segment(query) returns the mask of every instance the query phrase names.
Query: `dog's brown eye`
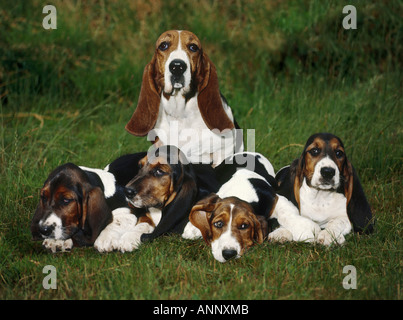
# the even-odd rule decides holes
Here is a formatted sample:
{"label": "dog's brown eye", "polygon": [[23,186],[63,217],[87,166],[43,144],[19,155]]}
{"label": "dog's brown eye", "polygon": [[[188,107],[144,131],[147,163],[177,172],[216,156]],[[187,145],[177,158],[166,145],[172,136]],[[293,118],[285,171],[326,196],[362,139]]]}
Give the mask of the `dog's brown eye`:
{"label": "dog's brown eye", "polygon": [[154,174],[156,177],[159,177],[165,174],[165,172],[160,169],[155,169]]}
{"label": "dog's brown eye", "polygon": [[165,41],[163,42],[159,45],[158,49],[162,51],[166,51],[169,47],[169,43]]}
{"label": "dog's brown eye", "polygon": [[335,153],[337,158],[342,158],[344,154],[343,151],[339,150],[336,150]]}
{"label": "dog's brown eye", "polygon": [[61,200],[61,204],[63,205],[67,205],[71,203],[73,200],[74,199],[62,198]]}
{"label": "dog's brown eye", "polygon": [[197,45],[195,44],[190,44],[188,47],[190,51],[195,52],[197,52],[199,49]]}
{"label": "dog's brown eye", "polygon": [[224,225],[225,224],[221,221],[218,221],[213,224],[216,228],[218,228],[219,229],[223,227]]}
{"label": "dog's brown eye", "polygon": [[317,147],[310,149],[308,152],[313,156],[318,156],[320,154],[321,150],[320,148],[315,148]]}
{"label": "dog's brown eye", "polygon": [[243,230],[249,228],[249,224],[245,223],[241,224],[238,228],[238,229]]}

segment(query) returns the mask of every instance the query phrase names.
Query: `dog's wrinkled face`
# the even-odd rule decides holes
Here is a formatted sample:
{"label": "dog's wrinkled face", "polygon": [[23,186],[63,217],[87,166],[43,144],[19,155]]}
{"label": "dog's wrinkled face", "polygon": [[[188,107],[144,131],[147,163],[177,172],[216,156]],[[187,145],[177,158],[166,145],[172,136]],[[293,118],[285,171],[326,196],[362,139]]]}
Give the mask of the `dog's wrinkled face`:
{"label": "dog's wrinkled face", "polygon": [[156,70],[161,73],[157,78],[157,85],[164,90],[164,93],[168,95],[172,95],[181,90],[183,95],[187,94],[191,89],[192,84],[191,81],[192,76],[195,72],[200,60],[200,57],[202,53],[200,40],[192,32],[186,31],[182,31],[170,30],[162,34],[156,42],[156,51],[155,55],[156,61]]}
{"label": "dog's wrinkled face", "polygon": [[45,183],[40,193],[40,201],[37,207],[34,220],[32,227],[32,232],[34,239],[47,238],[62,240],[70,239],[79,229],[83,211],[82,204],[82,191],[75,182],[81,173],[73,168],[68,167],[53,176],[51,175]]}
{"label": "dog's wrinkled face", "polygon": [[304,152],[304,160],[305,164],[304,171],[304,175],[307,180],[307,184],[312,187],[323,190],[336,190],[340,186],[343,179],[342,173],[345,168],[345,165],[347,160],[342,142],[335,136],[326,137],[322,135],[318,135],[309,143],[307,145]]}
{"label": "dog's wrinkled face", "polygon": [[264,219],[260,219],[255,215],[251,206],[247,203],[235,197],[231,197],[220,199],[216,194],[206,199],[201,200],[193,207],[189,218],[193,225],[200,229],[206,242],[211,245],[213,255],[216,260],[223,262],[233,258],[239,258],[245,251],[256,243],[262,243],[265,234],[264,229],[267,228],[267,223]]}

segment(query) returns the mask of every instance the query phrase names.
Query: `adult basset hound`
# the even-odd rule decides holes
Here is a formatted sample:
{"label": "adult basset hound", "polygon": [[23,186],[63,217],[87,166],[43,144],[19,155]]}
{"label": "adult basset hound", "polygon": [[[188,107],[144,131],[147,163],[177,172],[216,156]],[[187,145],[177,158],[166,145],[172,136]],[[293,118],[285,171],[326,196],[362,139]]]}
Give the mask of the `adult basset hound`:
{"label": "adult basset hound", "polygon": [[[129,155],[115,160],[107,169],[118,168],[118,171],[124,171],[127,166],[136,169],[129,169],[139,172],[126,184],[125,193],[127,202],[138,219],[137,225],[133,228],[125,228],[124,224],[114,222],[107,226],[98,239],[97,249],[102,252],[106,252],[114,250],[119,250],[123,252],[135,249],[143,242],[152,240],[166,233],[182,233],[188,220],[190,210],[196,201],[209,194],[218,190],[219,185],[213,169],[210,165],[194,164],[190,163],[181,151],[176,146],[162,146],[150,150],[144,158],[134,164]],[[117,171],[113,170],[116,176]]]}
{"label": "adult basset hound", "polygon": [[143,76],[140,94],[137,106],[130,120],[126,126],[126,130],[136,136],[144,136],[148,134],[149,140],[158,141],[158,146],[165,145],[175,145],[184,153],[191,163],[206,163],[216,165],[221,163],[223,159],[235,153],[243,150],[242,134],[235,130],[236,124],[231,109],[219,90],[216,68],[202,48],[201,42],[194,33],[187,31],[171,30],[163,33],[157,40],[154,55],[150,63],[146,65]]}
{"label": "adult basset hound", "polygon": [[274,170],[270,162],[263,155],[256,153],[243,153],[234,155],[231,162],[224,163],[215,169],[219,178],[225,179],[217,194],[212,194],[206,198],[201,200],[192,208],[189,219],[194,226],[199,229],[206,243],[211,246],[214,258],[220,262],[225,262],[230,259],[240,257],[249,248],[257,243],[262,243],[269,231],[268,220],[276,215],[275,210],[278,199],[274,187],[276,183],[274,177]]}
{"label": "adult basset hound", "polygon": [[31,223],[31,231],[33,240],[43,240],[44,247],[54,252],[71,250],[73,246],[92,246],[101,232],[112,220],[112,210],[119,208],[129,210],[125,199],[124,188],[117,185],[114,175],[104,170],[81,167],[71,163],[67,163],[58,167],[50,173],[40,192],[40,200]]}
{"label": "adult basset hound", "polygon": [[[334,135],[329,133],[319,133],[313,135],[309,138],[299,159],[295,160],[291,165],[283,168],[277,173],[276,178],[279,186],[277,192],[286,197],[298,207],[300,216],[309,219],[315,225],[311,225],[313,241],[326,245],[336,243],[341,244],[345,242],[345,236],[352,230],[351,223],[356,232],[372,233],[373,229],[372,213],[356,172],[351,163],[348,161],[342,141]],[[284,239],[294,240],[286,230],[291,231],[299,226],[290,217],[285,228],[275,231],[282,234]]]}

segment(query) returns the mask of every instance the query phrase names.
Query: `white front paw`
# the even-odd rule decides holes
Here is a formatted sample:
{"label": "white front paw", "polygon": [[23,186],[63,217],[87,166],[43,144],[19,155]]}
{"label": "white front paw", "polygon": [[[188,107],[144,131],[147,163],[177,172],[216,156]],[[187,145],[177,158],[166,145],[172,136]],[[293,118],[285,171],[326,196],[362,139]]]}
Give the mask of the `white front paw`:
{"label": "white front paw", "polygon": [[111,224],[106,227],[100,234],[94,243],[94,248],[98,251],[102,253],[108,252],[112,252],[113,250],[117,249],[120,243],[120,237],[121,237],[120,233],[116,230],[115,231],[114,225]]}
{"label": "white front paw", "polygon": [[102,253],[106,252],[110,252],[114,250],[113,249],[112,239],[107,236],[106,235],[102,236],[102,232],[98,237],[94,243],[94,247],[97,251]]}
{"label": "white front paw", "polygon": [[337,235],[337,236],[333,233],[326,229],[323,229],[318,235],[316,242],[323,245],[328,246],[332,245],[333,244],[338,244],[340,245],[344,243],[345,241],[345,237],[341,234]]}
{"label": "white front paw", "polygon": [[141,243],[141,240],[140,240],[142,233],[134,231],[132,232],[128,232],[122,235],[121,240],[120,238],[119,244],[117,250],[121,251],[122,253],[126,252],[130,252],[138,248]]}
{"label": "white front paw", "polygon": [[139,223],[134,227],[132,231],[125,232],[121,237],[118,245],[115,249],[120,251],[123,252],[130,252],[136,249],[140,246],[141,242],[141,235],[145,233],[151,233],[154,229],[154,227],[147,223]]}
{"label": "white front paw", "polygon": [[314,242],[316,238],[316,236],[320,233],[321,229],[318,224],[308,219],[300,219],[302,220],[298,221],[298,226],[292,229],[291,229],[293,236],[293,240],[295,241],[310,242]]}
{"label": "white front paw", "polygon": [[275,230],[268,235],[268,240],[274,242],[284,243],[285,242],[291,241],[293,240],[293,236],[291,232],[288,230],[282,227],[279,227],[279,228]]}
{"label": "white front paw", "polygon": [[198,239],[202,237],[201,231],[190,222],[188,222],[183,231],[182,236],[185,239],[194,240]]}
{"label": "white front paw", "polygon": [[63,240],[51,239],[45,239],[42,244],[45,248],[49,250],[53,253],[60,252],[67,252],[71,250],[73,246],[73,242],[72,239]]}

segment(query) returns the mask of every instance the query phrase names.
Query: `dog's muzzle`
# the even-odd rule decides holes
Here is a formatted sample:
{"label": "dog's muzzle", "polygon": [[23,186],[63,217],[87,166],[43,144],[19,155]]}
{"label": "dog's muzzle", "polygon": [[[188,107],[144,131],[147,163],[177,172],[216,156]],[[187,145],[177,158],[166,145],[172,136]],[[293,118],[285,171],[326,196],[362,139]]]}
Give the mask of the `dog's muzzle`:
{"label": "dog's muzzle", "polygon": [[172,75],[171,78],[171,82],[174,89],[179,89],[183,87],[185,82],[184,74],[187,69],[187,67],[186,63],[182,60],[178,59],[174,59],[169,65],[169,69]]}
{"label": "dog's muzzle", "polygon": [[231,260],[229,259],[235,258],[238,254],[236,250],[232,249],[226,249],[222,250],[222,255],[226,261]]}

